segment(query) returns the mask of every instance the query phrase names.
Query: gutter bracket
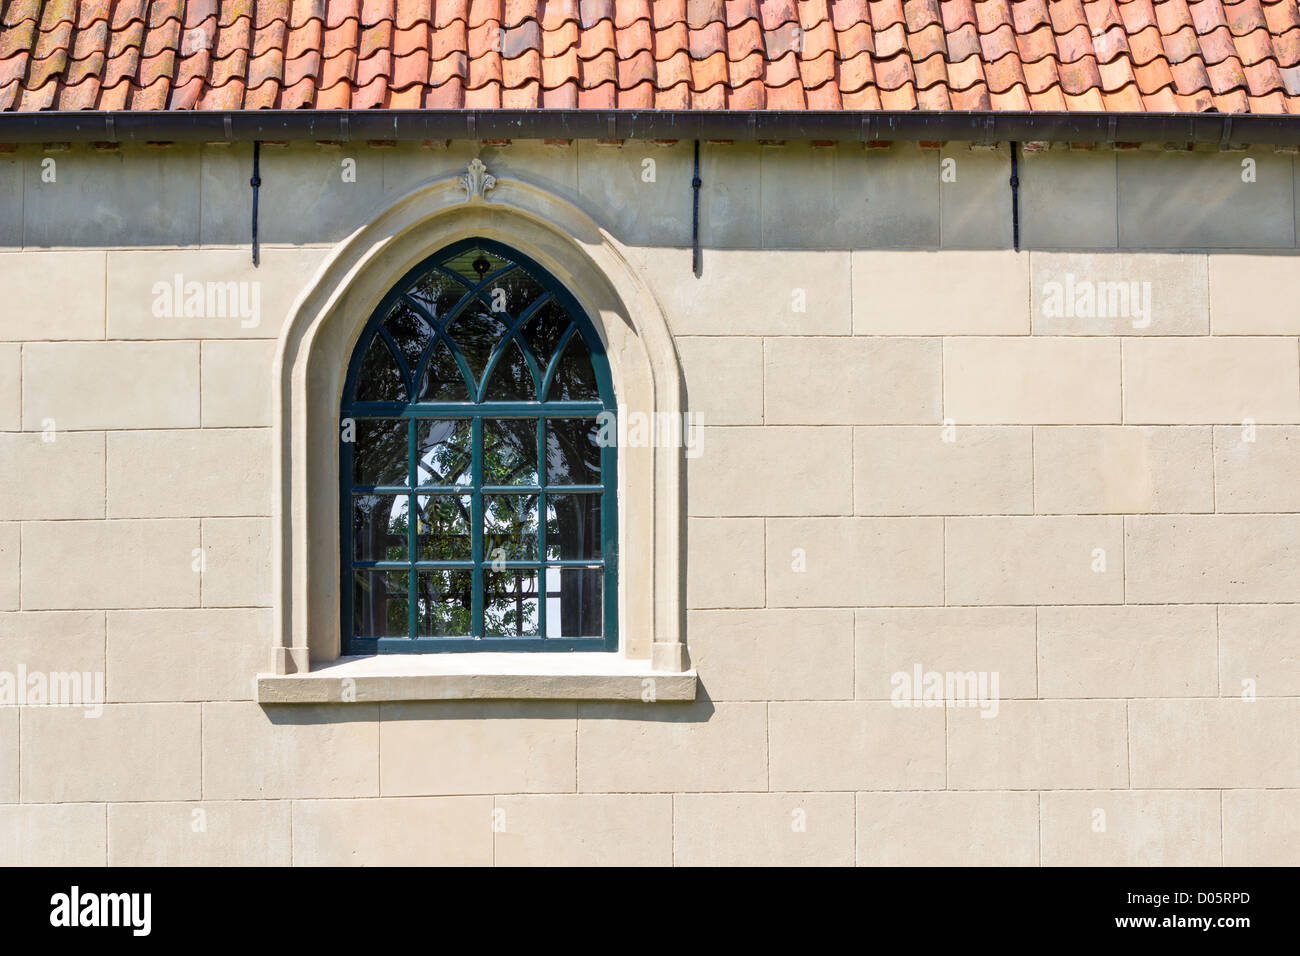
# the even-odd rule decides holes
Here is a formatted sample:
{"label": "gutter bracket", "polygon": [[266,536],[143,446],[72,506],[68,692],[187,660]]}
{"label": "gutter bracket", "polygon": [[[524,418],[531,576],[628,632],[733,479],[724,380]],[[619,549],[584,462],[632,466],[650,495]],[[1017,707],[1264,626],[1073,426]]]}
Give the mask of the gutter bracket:
{"label": "gutter bracket", "polygon": [[1010,166],[1011,170],[1010,181],[1012,200],[1013,251],[1020,252],[1019,198],[1019,188],[1020,182],[1018,172],[1018,144],[1015,140],[1010,145]]}
{"label": "gutter bracket", "polygon": [[1232,121],[1232,114],[1224,114],[1223,127],[1220,142],[1220,148],[1225,149],[1229,147],[1231,141]]}
{"label": "gutter bracket", "polygon": [[694,142],[694,160],[692,184],[693,196],[692,237],[692,272],[698,279],[702,273],[702,261],[699,234],[699,210],[700,190],[702,183],[700,176],[699,158],[700,144],[698,138]]}
{"label": "gutter bracket", "polygon": [[115,117],[111,112],[105,115],[105,128],[106,138],[108,142],[117,142],[115,127]]}
{"label": "gutter bracket", "polygon": [[261,185],[260,170],[260,140],[255,140],[253,146],[253,170],[250,184],[252,188],[251,233],[251,240],[252,262],[255,268],[260,264],[260,253],[258,231],[258,215],[259,189]]}
{"label": "gutter bracket", "polygon": [[340,114],[340,140],[346,142],[350,140],[350,123],[348,114],[344,112]]}
{"label": "gutter bracket", "polygon": [[233,142],[233,119],[230,114],[226,114],[223,118],[223,131],[227,142]]}

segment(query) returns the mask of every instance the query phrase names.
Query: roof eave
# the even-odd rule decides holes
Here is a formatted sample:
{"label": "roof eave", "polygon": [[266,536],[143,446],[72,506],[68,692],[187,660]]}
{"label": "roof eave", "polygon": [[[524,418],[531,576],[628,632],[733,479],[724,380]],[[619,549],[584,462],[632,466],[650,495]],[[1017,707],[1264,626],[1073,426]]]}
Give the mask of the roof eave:
{"label": "roof eave", "polygon": [[1300,146],[1300,116],[1287,114],[1152,113],[955,111],[711,111],[560,109],[414,110],[295,110],[216,111],[0,112],[0,143],[89,142],[392,141],[428,141],[467,139],[733,140],[738,141],[949,141],[987,143],[1022,141],[1086,143],[1189,143]]}

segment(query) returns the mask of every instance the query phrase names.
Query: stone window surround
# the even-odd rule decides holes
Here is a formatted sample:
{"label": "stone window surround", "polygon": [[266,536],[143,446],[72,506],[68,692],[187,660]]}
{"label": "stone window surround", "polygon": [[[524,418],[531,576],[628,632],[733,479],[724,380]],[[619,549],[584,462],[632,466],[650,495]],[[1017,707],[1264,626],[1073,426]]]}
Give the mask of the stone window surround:
{"label": "stone window surround", "polygon": [[484,178],[481,164],[471,163],[470,175],[435,180],[409,191],[341,244],[322,265],[296,301],[279,340],[273,374],[273,592],[276,603],[272,672],[257,676],[257,700],[262,703],[467,699],[692,700],[697,686],[682,642],[682,451],[674,448],[621,448],[618,481],[620,559],[618,604],[620,647],[616,653],[465,653],[341,657],[337,419],[348,361],[370,314],[399,278],[433,252],[461,239],[477,236],[503,241],[541,264],[576,297],[604,342],[618,403],[630,409],[681,415],[682,382],[673,340],[659,305],[613,238],[574,205],[524,180]]}

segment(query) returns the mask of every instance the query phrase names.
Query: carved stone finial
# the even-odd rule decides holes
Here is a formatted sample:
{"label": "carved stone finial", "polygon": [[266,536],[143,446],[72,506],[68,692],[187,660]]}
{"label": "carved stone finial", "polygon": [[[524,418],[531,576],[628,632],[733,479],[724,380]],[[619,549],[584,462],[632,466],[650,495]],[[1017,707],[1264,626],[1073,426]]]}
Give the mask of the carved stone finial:
{"label": "carved stone finial", "polygon": [[485,165],[479,158],[474,158],[469,163],[467,173],[461,176],[459,180],[460,186],[466,190],[466,201],[482,200],[486,198],[486,193],[496,187],[496,178],[488,173]]}

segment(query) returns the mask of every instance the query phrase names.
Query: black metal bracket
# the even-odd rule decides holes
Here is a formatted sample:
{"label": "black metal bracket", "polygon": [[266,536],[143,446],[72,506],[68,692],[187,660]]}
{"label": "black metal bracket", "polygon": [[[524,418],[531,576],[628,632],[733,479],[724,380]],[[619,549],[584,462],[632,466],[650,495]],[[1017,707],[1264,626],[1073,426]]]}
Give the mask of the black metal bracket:
{"label": "black metal bracket", "polygon": [[259,190],[262,183],[260,175],[260,140],[255,140],[253,146],[253,169],[250,184],[252,191],[251,222],[252,262],[255,267],[259,265],[260,259],[258,228],[259,216],[258,217]]}
{"label": "black metal bracket", "polygon": [[1013,140],[1010,144],[1010,178],[1013,239],[1013,251],[1019,251],[1020,245],[1019,194],[1020,182],[1018,172],[1018,143]]}
{"label": "black metal bracket", "polygon": [[699,207],[701,182],[699,161],[700,153],[700,146],[698,138],[694,143],[694,158],[692,183],[693,197],[692,236],[692,272],[698,279],[702,274],[702,263],[699,234]]}

